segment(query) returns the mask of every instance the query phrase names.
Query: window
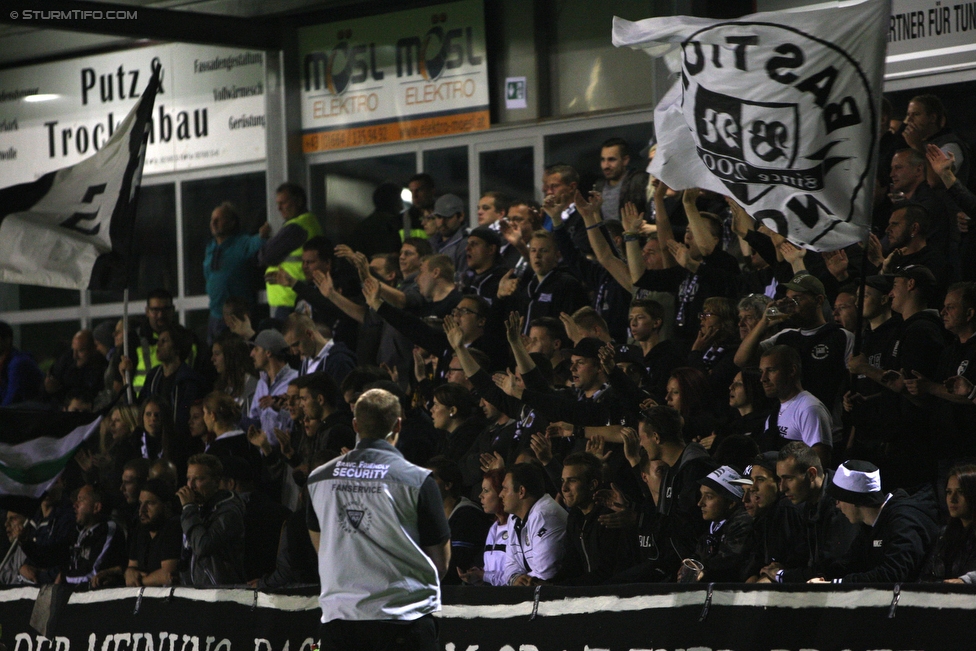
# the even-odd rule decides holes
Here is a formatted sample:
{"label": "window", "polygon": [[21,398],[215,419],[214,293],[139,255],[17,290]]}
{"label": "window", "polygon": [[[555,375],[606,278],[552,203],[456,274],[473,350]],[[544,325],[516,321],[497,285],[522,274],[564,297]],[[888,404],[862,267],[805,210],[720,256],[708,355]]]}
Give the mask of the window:
{"label": "window", "polygon": [[[206,248],[212,238],[209,226],[211,211],[226,200],[234,204],[240,219],[241,233],[252,234],[267,220],[267,203],[266,180],[264,171],[251,173],[182,182],[181,195],[183,226],[184,268],[184,296],[190,296],[206,294],[203,266]],[[261,281],[259,270],[255,269],[255,282]]]}
{"label": "window", "polygon": [[480,176],[480,188],[482,193],[489,191],[498,191],[513,199],[527,200],[535,198],[536,173],[534,166],[533,147],[520,147],[516,148],[481,152],[479,156]]}
{"label": "window", "polygon": [[358,222],[373,213],[372,193],[383,182],[389,181],[406,185],[410,177],[416,173],[416,156],[413,152],[313,165],[310,170],[311,185],[309,195],[312,211],[318,216],[326,235],[337,241],[346,241]]}
{"label": "window", "polygon": [[469,205],[469,193],[468,146],[423,151],[423,170],[434,178],[437,188],[438,195],[449,194],[457,195],[463,200],[465,205]]}

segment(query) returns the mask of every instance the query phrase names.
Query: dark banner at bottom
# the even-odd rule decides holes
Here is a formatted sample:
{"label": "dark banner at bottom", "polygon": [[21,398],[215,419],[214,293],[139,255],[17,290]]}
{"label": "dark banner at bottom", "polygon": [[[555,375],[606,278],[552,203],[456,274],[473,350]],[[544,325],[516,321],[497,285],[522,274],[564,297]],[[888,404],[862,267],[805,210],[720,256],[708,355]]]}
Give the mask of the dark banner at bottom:
{"label": "dark banner at bottom", "polygon": [[[976,605],[976,591],[970,586],[913,585],[905,587],[769,586],[616,586],[612,588],[444,588],[444,608],[438,615],[441,642],[445,651],[733,651],[758,649],[833,650],[931,650],[972,648]],[[310,651],[317,640],[319,615],[316,595],[311,590],[293,594],[270,594],[241,589],[199,590],[184,588],[115,589],[72,594],[41,636],[30,624],[38,593],[37,588],[0,589],[0,639],[9,651]]]}

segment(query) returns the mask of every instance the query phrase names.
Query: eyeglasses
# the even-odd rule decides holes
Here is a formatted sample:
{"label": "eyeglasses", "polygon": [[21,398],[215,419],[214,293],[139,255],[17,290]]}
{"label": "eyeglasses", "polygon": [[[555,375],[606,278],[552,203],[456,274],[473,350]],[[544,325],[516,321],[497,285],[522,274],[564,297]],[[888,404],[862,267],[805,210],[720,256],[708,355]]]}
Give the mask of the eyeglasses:
{"label": "eyeglasses", "polygon": [[707,312],[703,312],[699,313],[699,320],[703,320],[705,319],[716,315],[715,313]]}
{"label": "eyeglasses", "polygon": [[461,368],[456,368],[450,367],[446,370],[449,372],[463,372],[463,369]]}
{"label": "eyeglasses", "polygon": [[460,307],[452,309],[451,316],[456,317],[462,316],[465,314],[471,314],[476,316],[480,316],[479,312],[466,308]]}

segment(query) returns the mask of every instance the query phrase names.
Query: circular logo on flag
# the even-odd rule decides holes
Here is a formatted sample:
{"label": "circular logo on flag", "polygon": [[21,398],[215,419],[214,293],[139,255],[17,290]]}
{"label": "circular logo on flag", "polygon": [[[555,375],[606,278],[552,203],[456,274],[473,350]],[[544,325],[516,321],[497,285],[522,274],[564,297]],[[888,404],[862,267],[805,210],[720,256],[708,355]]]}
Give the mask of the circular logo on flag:
{"label": "circular logo on flag", "polygon": [[844,48],[791,27],[766,23],[730,22],[703,28],[682,44],[682,111],[693,133],[700,161],[753,216],[781,234],[813,245],[833,230],[848,224],[865,206],[873,187],[869,176],[877,141],[875,99],[862,67]]}

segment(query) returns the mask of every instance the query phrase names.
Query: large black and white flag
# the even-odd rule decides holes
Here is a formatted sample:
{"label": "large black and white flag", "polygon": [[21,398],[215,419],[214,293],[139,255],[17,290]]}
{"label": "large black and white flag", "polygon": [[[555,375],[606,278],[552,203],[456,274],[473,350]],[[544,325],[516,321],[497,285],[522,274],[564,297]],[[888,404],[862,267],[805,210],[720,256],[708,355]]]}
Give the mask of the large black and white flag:
{"label": "large black and white flag", "polygon": [[650,172],[675,189],[699,187],[734,197],[752,216],[799,245],[824,252],[865,240],[870,222],[873,180],[877,163],[878,124],[890,0],[869,0],[857,4],[845,3],[826,9],[760,13],[732,20],[716,20],[678,16],[632,22],[614,17],[613,45],[645,49],[652,56],[664,55],[670,69],[681,76],[656,107],[654,118],[658,149]]}
{"label": "large black and white flag", "polygon": [[130,254],[136,203],[151,122],[151,114],[162,70],[157,63],[145,92],[108,141],[94,155],[75,165],[46,174],[35,181],[0,189],[0,282],[28,284],[74,289],[123,289],[127,282],[126,271]]}

